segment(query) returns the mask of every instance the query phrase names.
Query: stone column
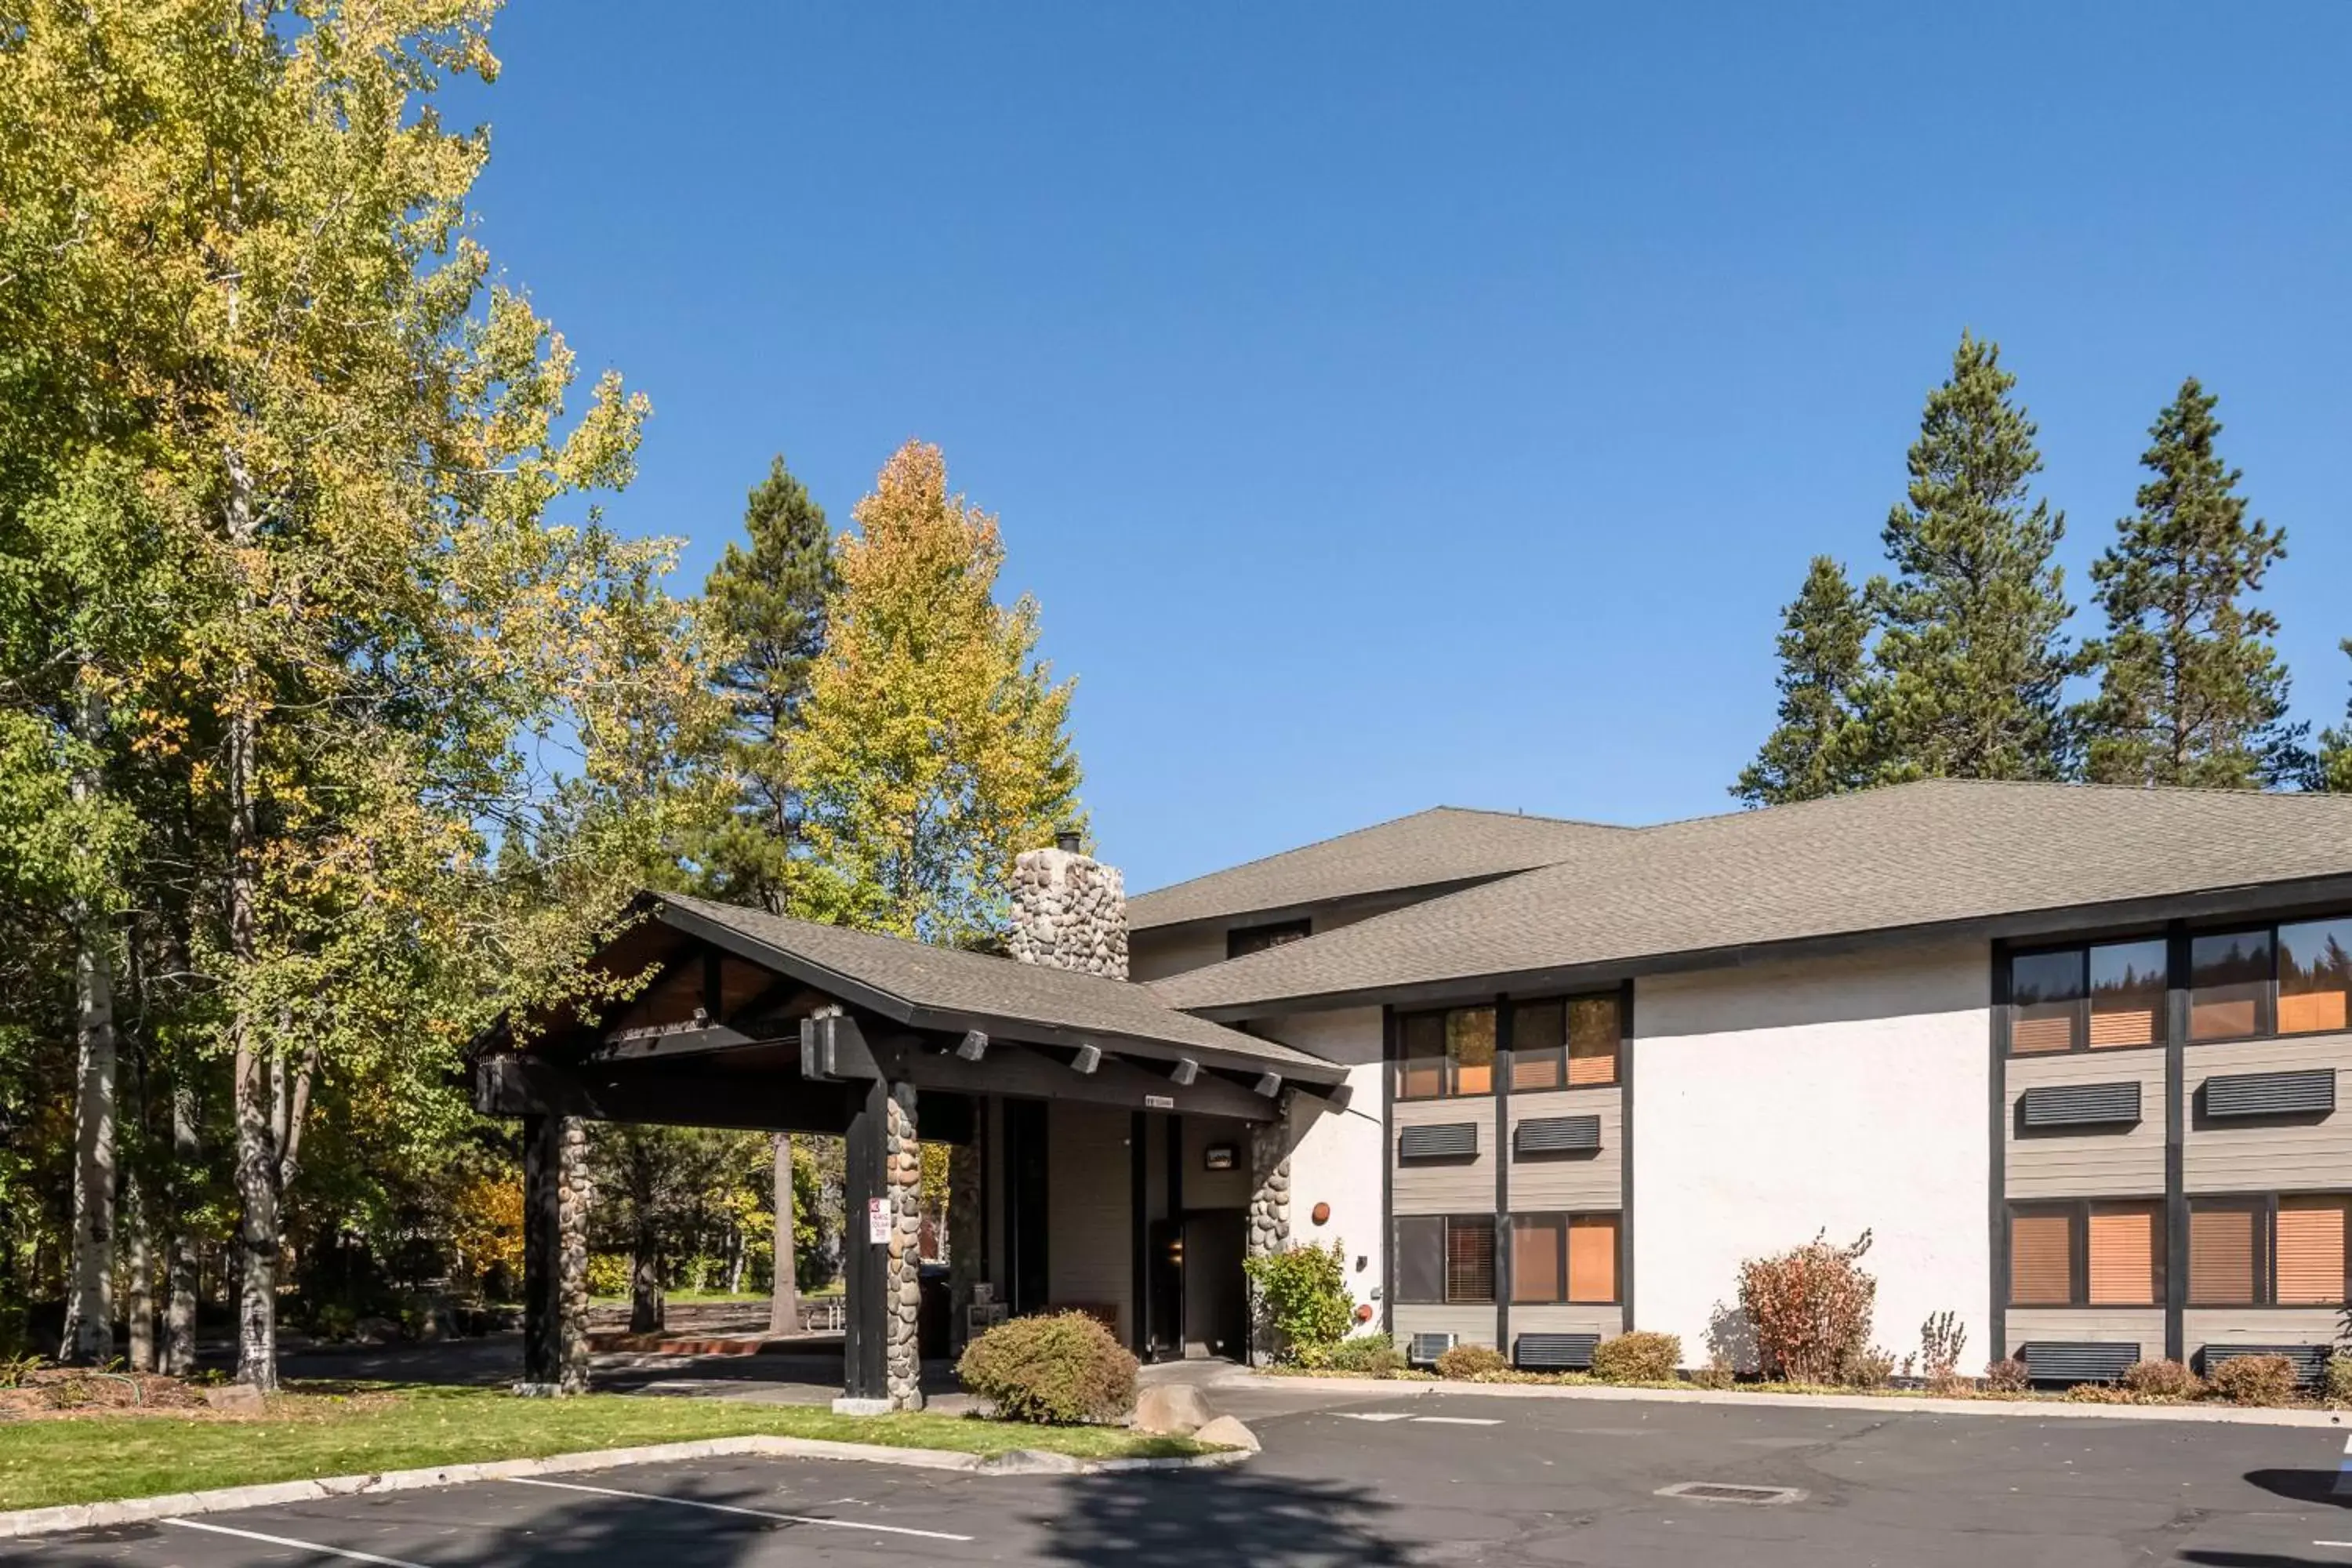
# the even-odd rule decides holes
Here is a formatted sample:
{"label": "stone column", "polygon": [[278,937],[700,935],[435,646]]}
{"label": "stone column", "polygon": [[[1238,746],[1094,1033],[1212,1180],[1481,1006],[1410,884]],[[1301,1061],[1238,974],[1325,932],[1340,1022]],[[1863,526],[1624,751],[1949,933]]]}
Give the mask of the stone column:
{"label": "stone column", "polygon": [[593,1193],[586,1158],[584,1126],[579,1119],[536,1115],[525,1119],[525,1368],[519,1392],[544,1396],[581,1393],[587,1387],[589,1352],[587,1336],[587,1221]]}
{"label": "stone column", "polygon": [[887,1096],[886,1142],[887,1155],[886,1189],[893,1222],[888,1246],[883,1295],[889,1310],[885,1370],[888,1401],[893,1410],[920,1410],[923,1406],[919,1340],[920,1161],[916,1114],[916,1090],[909,1085],[893,1084]]}
{"label": "stone column", "polygon": [[[1252,1190],[1247,1214],[1246,1255],[1252,1258],[1268,1257],[1286,1249],[1289,1243],[1290,1146],[1286,1102],[1284,1114],[1273,1121],[1253,1125],[1249,1131]],[[1270,1360],[1275,1351],[1272,1323],[1255,1285],[1249,1288],[1252,1362],[1260,1365]]]}
{"label": "stone column", "polygon": [[575,1117],[562,1119],[562,1195],[559,1222],[562,1258],[558,1320],[559,1393],[568,1394],[587,1392],[590,1353],[588,1332],[588,1229],[594,1188],[587,1157],[587,1137],[583,1120]]}
{"label": "stone column", "polygon": [[1125,979],[1128,975],[1128,921],[1122,873],[1078,851],[1075,835],[1065,835],[1059,847],[1022,852],[1016,858],[1010,890],[1014,917],[1006,939],[1009,954],[1020,962]]}

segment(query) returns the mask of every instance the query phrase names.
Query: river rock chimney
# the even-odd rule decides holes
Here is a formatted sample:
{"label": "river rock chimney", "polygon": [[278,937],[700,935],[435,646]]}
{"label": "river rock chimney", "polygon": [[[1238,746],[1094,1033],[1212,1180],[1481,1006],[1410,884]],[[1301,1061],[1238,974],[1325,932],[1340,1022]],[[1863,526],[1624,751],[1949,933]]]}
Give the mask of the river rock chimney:
{"label": "river rock chimney", "polygon": [[1128,917],[1122,874],[1081,852],[1081,837],[1074,829],[1058,832],[1055,847],[1028,850],[1017,856],[1012,881],[1013,922],[1006,945],[1017,961],[1123,979],[1128,977]]}

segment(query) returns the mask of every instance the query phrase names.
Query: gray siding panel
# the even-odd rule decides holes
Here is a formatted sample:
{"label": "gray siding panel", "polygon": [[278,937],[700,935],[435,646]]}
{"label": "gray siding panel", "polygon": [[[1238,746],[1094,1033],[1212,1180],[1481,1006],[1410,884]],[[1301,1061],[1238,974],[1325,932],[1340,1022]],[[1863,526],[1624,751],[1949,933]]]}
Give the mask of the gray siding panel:
{"label": "gray siding panel", "polygon": [[2323,1070],[2337,1071],[2336,1110],[2324,1115],[2285,1120],[2211,1118],[2203,1113],[2201,1094],[2192,1099],[2183,1151],[2185,1188],[2191,1193],[2285,1191],[2352,1187],[2352,1110],[2346,1109],[2340,1071],[2352,1061],[2352,1036],[2334,1034],[2191,1047],[2186,1048],[2186,1084],[2192,1094],[2210,1079],[2268,1073]]}
{"label": "gray siding panel", "polygon": [[[1622,1188],[1622,1089],[1610,1089],[1514,1092],[1509,1100],[1515,1153],[1517,1127],[1524,1122],[1566,1116],[1594,1116],[1599,1123],[1597,1153],[1553,1154],[1514,1159],[1509,1173],[1510,1208],[1516,1213],[1621,1209]],[[1512,1314],[1515,1332],[1522,1309],[1515,1306]]]}
{"label": "gray siding panel", "polygon": [[[1398,1102],[1388,1139],[1388,1157],[1394,1165],[1395,1214],[1491,1214],[1495,1211],[1496,1103],[1489,1098]],[[1397,1160],[1397,1142],[1404,1128],[1468,1122],[1477,1127],[1477,1154],[1474,1159],[1420,1162]]]}
{"label": "gray siding panel", "polygon": [[1512,1334],[1586,1332],[1598,1333],[1603,1340],[1615,1337],[1622,1330],[1622,1308],[1612,1305],[1567,1304],[1535,1305],[1514,1303],[1510,1314]]}
{"label": "gray siding panel", "polygon": [[2190,1309],[2184,1313],[2184,1349],[2192,1356],[2207,1346],[2300,1344],[2333,1344],[2340,1310],[2330,1307],[2271,1309]]}
{"label": "gray siding panel", "polygon": [[[2010,1058],[2005,1064],[2006,1196],[2010,1201],[2162,1194],[2165,1186],[2164,1052],[2158,1049],[2133,1049]],[[2020,1100],[2032,1089],[2074,1089],[2120,1082],[2137,1084],[2142,1114],[2138,1122],[2020,1131]]]}
{"label": "gray siding panel", "polygon": [[2013,1355],[2026,1342],[2137,1342],[2144,1358],[2161,1357],[2165,1342],[2165,1313],[2161,1307],[2143,1308],[2029,1309],[2011,1308],[2007,1313],[2005,1354]]}
{"label": "gray siding panel", "polygon": [[1456,1335],[1458,1343],[1495,1346],[1497,1322],[1496,1308],[1489,1306],[1411,1305],[1400,1303],[1393,1306],[1394,1336],[1401,1346],[1415,1333],[1451,1332]]}

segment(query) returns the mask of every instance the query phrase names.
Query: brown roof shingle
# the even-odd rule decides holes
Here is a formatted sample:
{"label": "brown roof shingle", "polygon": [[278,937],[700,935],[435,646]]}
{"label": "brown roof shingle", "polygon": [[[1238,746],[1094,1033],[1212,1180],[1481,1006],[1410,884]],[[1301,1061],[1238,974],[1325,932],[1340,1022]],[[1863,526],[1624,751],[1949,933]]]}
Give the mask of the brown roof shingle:
{"label": "brown roof shingle", "polygon": [[1622,963],[1672,955],[2352,875],[2352,797],[1933,780],[1786,806],[1701,818],[1589,839],[1553,864],[1275,949],[1165,979],[1154,987],[1176,1006],[1202,1009],[1357,994],[1445,980]]}
{"label": "brown roof shingle", "polygon": [[1486,879],[1552,863],[1595,840],[1623,837],[1629,830],[1610,825],[1441,805],[1139,895],[1129,901],[1129,927],[1141,930],[1255,912],[1295,909],[1335,900]]}

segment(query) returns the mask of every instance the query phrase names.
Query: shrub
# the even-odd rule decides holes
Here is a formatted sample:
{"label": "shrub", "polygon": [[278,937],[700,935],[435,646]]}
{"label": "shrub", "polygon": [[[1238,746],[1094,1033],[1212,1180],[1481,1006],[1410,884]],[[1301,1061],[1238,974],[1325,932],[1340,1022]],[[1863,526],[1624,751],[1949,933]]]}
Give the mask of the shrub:
{"label": "shrub", "polygon": [[2141,1399],[2153,1402],[2166,1402],[2193,1398],[2202,1392],[2201,1381],[2184,1364],[2171,1360],[2144,1360],[2134,1363],[2123,1374],[2122,1386]]}
{"label": "shrub", "polygon": [[1068,1311],[1012,1320],[991,1328],[968,1346],[957,1366],[965,1390],[991,1403],[1000,1417],[1057,1424],[1110,1421],[1125,1414],[1134,1403],[1138,1363],[1097,1320],[1083,1312]]}
{"label": "shrub", "polygon": [[1508,1360],[1499,1350],[1489,1346],[1465,1344],[1455,1346],[1441,1353],[1434,1364],[1437,1374],[1447,1379],[1467,1380],[1508,1370]]}
{"label": "shrub", "polygon": [[1591,1370],[1595,1377],[1613,1383],[1664,1382],[1674,1380],[1682,1357],[1682,1346],[1678,1334],[1635,1331],[1603,1341],[1594,1350]]}
{"label": "shrub", "polygon": [[1299,1363],[1313,1369],[1340,1372],[1373,1377],[1389,1377],[1404,1369],[1407,1358],[1387,1334],[1376,1332],[1351,1336],[1333,1345],[1307,1347],[1299,1352]]}
{"label": "shrub", "polygon": [[1354,1305],[1346,1284],[1344,1247],[1337,1239],[1328,1249],[1307,1244],[1244,1261],[1244,1270],[1257,1295],[1259,1310],[1276,1334],[1280,1354],[1294,1361],[1318,1347],[1335,1345],[1347,1337],[1354,1326]]}
{"label": "shrub", "polygon": [[2264,1406],[2288,1404],[2294,1395],[2297,1381],[2294,1363],[2283,1355],[2248,1355],[2231,1358],[2212,1368],[2208,1380],[2213,1394],[2235,1405]]}
{"label": "shrub", "polygon": [[2335,1405],[2352,1404],[2352,1355],[2338,1353],[2327,1361],[2323,1376],[2323,1391],[2328,1403]]}
{"label": "shrub", "polygon": [[1895,1373],[1897,1363],[1895,1356],[1883,1349],[1874,1348],[1859,1353],[1847,1366],[1843,1381],[1847,1386],[1864,1389],[1885,1387]]}
{"label": "shrub", "polygon": [[1988,1363],[1981,1381],[1983,1389],[1988,1392],[2008,1394],[2021,1393],[2027,1390],[2031,1381],[2029,1368],[2023,1361],[2016,1358],[2003,1358]]}
{"label": "shrub", "polygon": [[1735,1370],[1721,1355],[1712,1357],[1706,1366],[1694,1371],[1689,1374],[1689,1380],[1695,1386],[1713,1390],[1727,1390],[1737,1386],[1737,1374]]}
{"label": "shrub", "polygon": [[1868,1230],[1844,1248],[1830,1245],[1822,1232],[1810,1243],[1784,1254],[1745,1261],[1739,1268],[1739,1305],[1753,1331],[1761,1368],[1766,1373],[1792,1383],[1835,1384],[1849,1381],[1867,1350],[1875,1293],[1875,1279],[1857,1266],[1872,1242]]}
{"label": "shrub", "polygon": [[629,1258],[624,1253],[592,1253],[587,1259],[585,1282],[587,1290],[592,1297],[607,1298],[627,1296],[630,1291]]}
{"label": "shrub", "polygon": [[2063,1397],[2069,1402],[2110,1405],[2128,1405],[2136,1402],[2136,1395],[2130,1391],[2118,1385],[2101,1384],[2083,1384],[2068,1387]]}
{"label": "shrub", "polygon": [[1937,1392],[1950,1392],[1959,1382],[1958,1370],[1967,1343],[1967,1329],[1951,1310],[1947,1310],[1930,1315],[1921,1326],[1921,1348],[1916,1358],[1927,1387]]}

